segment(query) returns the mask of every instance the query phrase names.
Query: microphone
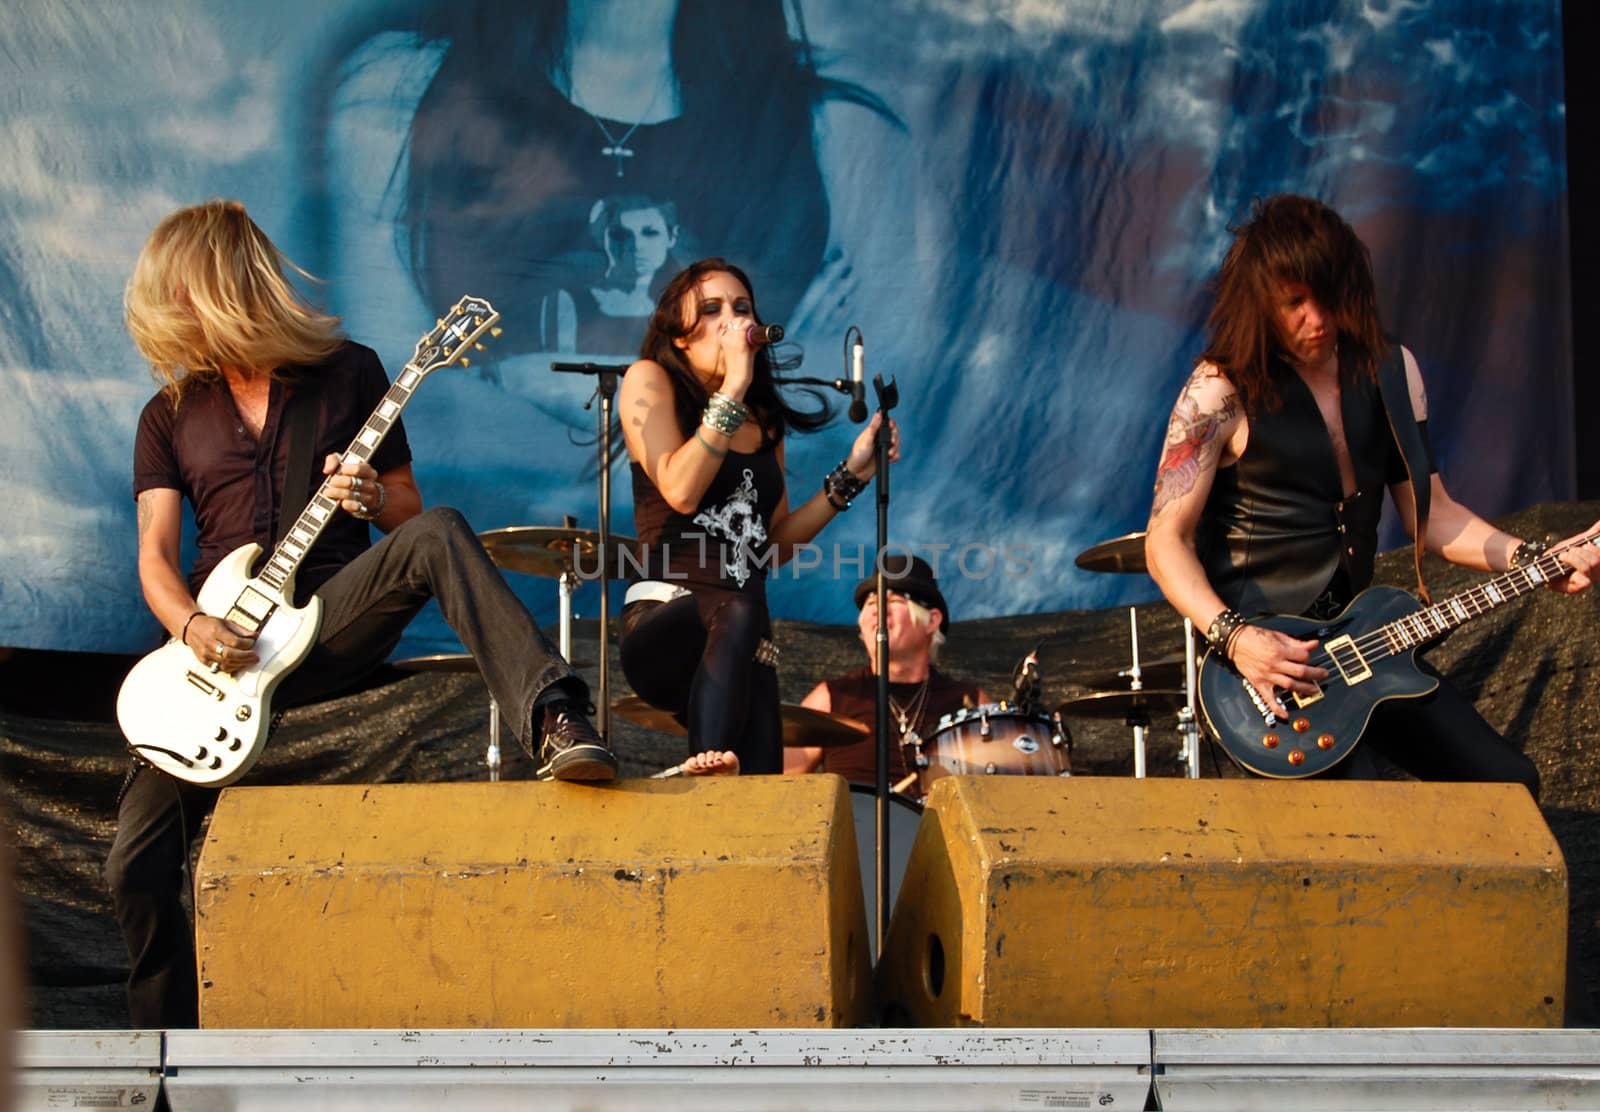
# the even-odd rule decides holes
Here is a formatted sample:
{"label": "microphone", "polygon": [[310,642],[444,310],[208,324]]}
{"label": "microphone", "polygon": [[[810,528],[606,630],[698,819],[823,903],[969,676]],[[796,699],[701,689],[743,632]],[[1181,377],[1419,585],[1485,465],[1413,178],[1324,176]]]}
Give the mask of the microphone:
{"label": "microphone", "polygon": [[785,330],[781,325],[773,324],[765,325],[751,325],[748,329],[746,334],[748,343],[752,347],[779,343],[784,339]]}
{"label": "microphone", "polygon": [[858,329],[857,338],[851,349],[851,401],[846,415],[852,423],[862,423],[866,418],[867,412],[864,396],[864,374],[863,369],[864,345]]}

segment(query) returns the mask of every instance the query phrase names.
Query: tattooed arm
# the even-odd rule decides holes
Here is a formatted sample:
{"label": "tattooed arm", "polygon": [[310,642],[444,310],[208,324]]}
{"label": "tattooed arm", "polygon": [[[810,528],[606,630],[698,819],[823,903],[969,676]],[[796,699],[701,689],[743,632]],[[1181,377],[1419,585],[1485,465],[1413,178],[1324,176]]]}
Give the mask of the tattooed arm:
{"label": "tattooed arm", "polygon": [[1195,534],[1218,468],[1236,461],[1249,433],[1235,388],[1214,366],[1201,363],[1190,376],[1172,410],[1156,476],[1154,497],[1146,538],[1146,557],[1152,575],[1172,605],[1204,631],[1225,605],[1211,588],[1195,552]]}
{"label": "tattooed arm", "polygon": [[[1171,605],[1191,620],[1202,636],[1226,605],[1209,582],[1195,550],[1195,534],[1219,466],[1234,464],[1248,443],[1248,427],[1236,389],[1213,365],[1201,363],[1190,377],[1173,408],[1156,477],[1154,498],[1144,546],[1150,573]],[[1313,680],[1324,678],[1326,673],[1305,663],[1316,644],[1249,625],[1233,641],[1231,657],[1240,671],[1264,696],[1276,687],[1314,692]],[[1276,709],[1287,716],[1280,702]]]}

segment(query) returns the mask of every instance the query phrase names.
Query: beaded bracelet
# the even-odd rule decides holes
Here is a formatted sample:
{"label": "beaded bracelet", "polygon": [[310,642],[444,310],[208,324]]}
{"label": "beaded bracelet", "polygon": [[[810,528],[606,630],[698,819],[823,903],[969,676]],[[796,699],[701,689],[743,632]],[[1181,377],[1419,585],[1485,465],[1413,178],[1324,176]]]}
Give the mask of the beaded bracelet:
{"label": "beaded bracelet", "polygon": [[737,432],[749,415],[749,410],[744,404],[721,393],[717,392],[710,397],[702,417],[702,422],[714,431],[732,437]]}
{"label": "beaded bracelet", "polygon": [[374,481],[378,494],[376,505],[370,508],[365,507],[352,512],[352,516],[363,521],[372,521],[379,517],[386,507],[387,499],[386,489],[382,483]]}
{"label": "beaded bracelet", "polygon": [[1233,639],[1246,625],[1246,619],[1238,611],[1231,609],[1224,609],[1217,614],[1210,625],[1205,636],[1212,649],[1227,659],[1231,659],[1228,655],[1228,649]]}
{"label": "beaded bracelet", "polygon": [[1513,569],[1526,567],[1534,563],[1549,550],[1550,546],[1549,541],[1537,540],[1525,540],[1520,543],[1511,560],[1509,567]]}
{"label": "beaded bracelet", "polygon": [[837,510],[841,512],[848,509],[852,501],[865,489],[866,483],[854,475],[847,466],[847,460],[843,460],[824,478],[823,491],[830,504]]}

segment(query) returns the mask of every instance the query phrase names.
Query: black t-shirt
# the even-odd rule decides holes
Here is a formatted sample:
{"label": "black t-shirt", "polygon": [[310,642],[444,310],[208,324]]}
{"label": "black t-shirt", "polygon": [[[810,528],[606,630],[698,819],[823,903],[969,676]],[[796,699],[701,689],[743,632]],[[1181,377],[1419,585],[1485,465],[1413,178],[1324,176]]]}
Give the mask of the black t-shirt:
{"label": "black t-shirt", "polygon": [[[284,420],[285,405],[296,390],[315,390],[319,407],[308,497],[322,481],[321,464],[328,453],[344,452],[389,389],[389,381],[375,351],[349,341],[322,365],[294,369],[272,381],[266,418],[259,441],[251,435],[240,416],[230,390],[221,378],[208,378],[187,384],[177,410],[165,394],[154,396],[141,413],[134,450],[134,495],[161,488],[178,490],[193,506],[198,532],[199,555],[188,577],[191,590],[197,590],[211,570],[230,552],[251,542],[272,548],[289,448],[289,422]],[[371,544],[368,524],[341,511],[334,514],[301,565],[295,583],[301,600]],[[380,474],[410,462],[411,454],[402,422],[396,421],[370,462]]]}

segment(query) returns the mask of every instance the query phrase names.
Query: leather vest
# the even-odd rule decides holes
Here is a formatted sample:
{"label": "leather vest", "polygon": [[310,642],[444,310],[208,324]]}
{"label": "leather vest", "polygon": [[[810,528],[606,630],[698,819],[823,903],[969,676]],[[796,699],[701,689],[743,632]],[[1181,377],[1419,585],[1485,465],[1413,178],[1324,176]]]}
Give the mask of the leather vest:
{"label": "leather vest", "polygon": [[1211,584],[1226,604],[1248,616],[1266,613],[1302,614],[1332,588],[1334,605],[1340,606],[1371,583],[1385,486],[1406,479],[1405,466],[1392,435],[1377,383],[1340,366],[1342,421],[1356,480],[1356,491],[1343,492],[1331,438],[1310,388],[1292,368],[1278,360],[1271,374],[1280,401],[1275,409],[1263,404],[1250,419],[1247,449],[1235,464],[1218,470],[1196,537],[1197,552]]}

